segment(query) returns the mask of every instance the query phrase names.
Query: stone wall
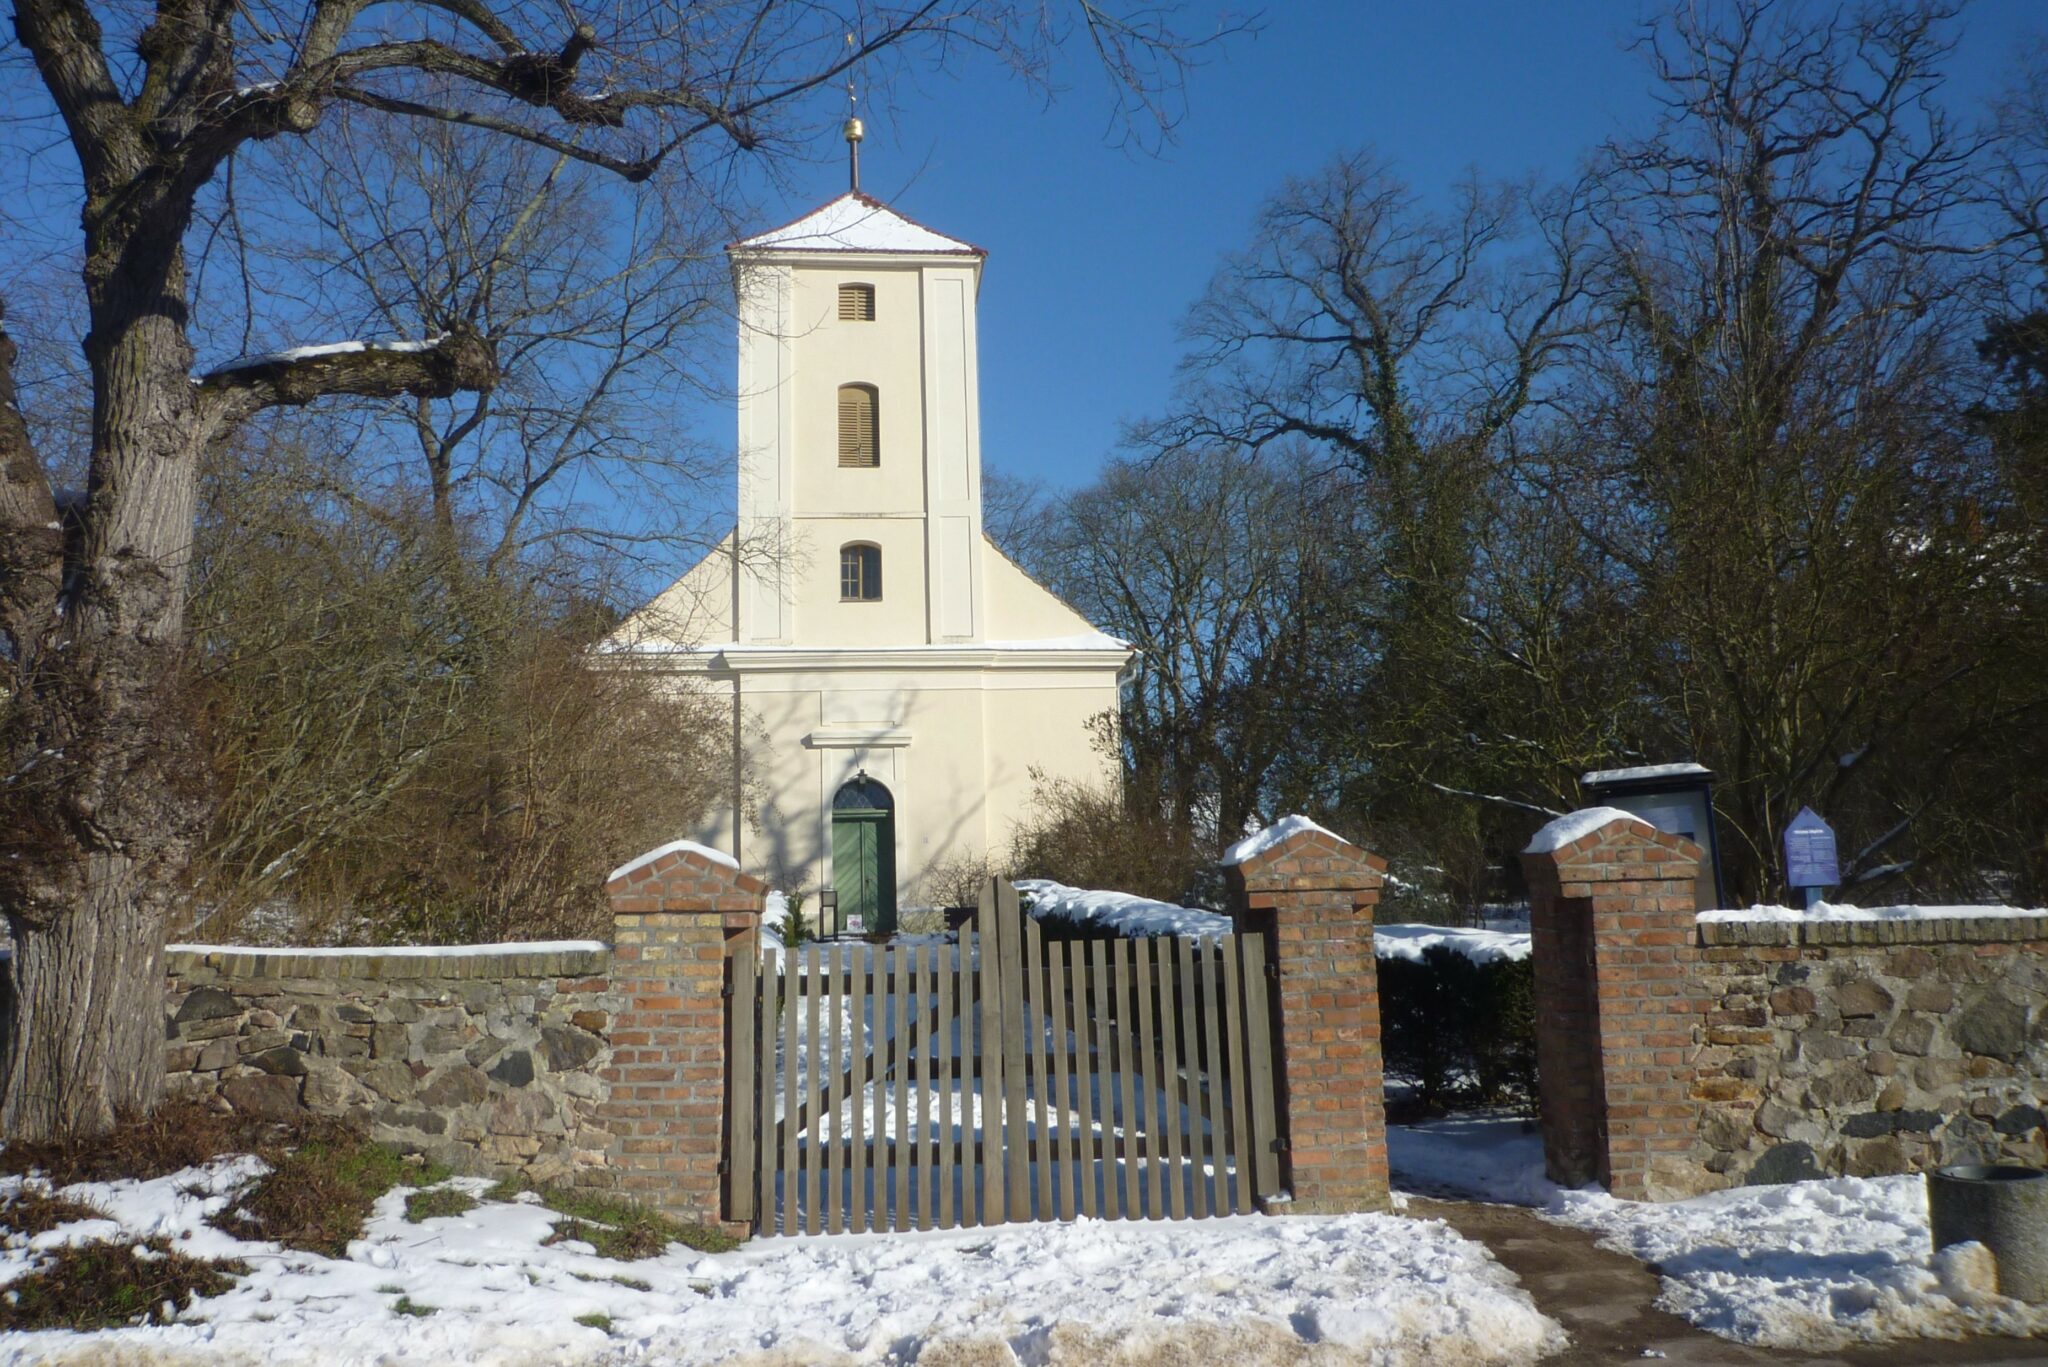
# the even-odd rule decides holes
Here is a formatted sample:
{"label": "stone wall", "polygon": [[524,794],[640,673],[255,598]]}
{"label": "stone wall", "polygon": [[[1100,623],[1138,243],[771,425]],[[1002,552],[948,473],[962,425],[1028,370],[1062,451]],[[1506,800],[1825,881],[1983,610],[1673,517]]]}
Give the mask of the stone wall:
{"label": "stone wall", "polygon": [[239,1111],[284,1118],[304,1111],[360,1119],[375,1138],[472,1172],[522,1173],[542,1181],[604,1182],[612,1136],[600,1111],[610,1095],[613,1023],[620,1003],[610,980],[612,952],[600,944],[467,947],[435,951],[278,951],[172,947],[167,953],[167,1073],[170,1093],[210,1095]]}
{"label": "stone wall", "polygon": [[2026,916],[1875,922],[1707,922],[1700,925],[1698,976],[1710,1000],[1699,1031],[1693,1095],[1703,1104],[1692,1157],[1714,1185],[1913,1172],[1944,1163],[2007,1162],[2048,1167],[2043,1097],[2048,1070],[2048,917]]}

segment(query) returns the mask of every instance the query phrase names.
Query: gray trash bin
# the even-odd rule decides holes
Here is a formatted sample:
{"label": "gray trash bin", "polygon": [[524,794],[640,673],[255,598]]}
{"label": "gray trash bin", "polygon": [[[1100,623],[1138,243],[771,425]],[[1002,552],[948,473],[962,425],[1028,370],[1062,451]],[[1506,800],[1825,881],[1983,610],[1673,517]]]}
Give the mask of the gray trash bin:
{"label": "gray trash bin", "polygon": [[1985,1244],[1997,1262],[2000,1294],[2031,1303],[2048,1302],[2048,1171],[2009,1165],[1958,1165],[1935,1169],[1925,1175],[1934,1250],[1971,1240]]}

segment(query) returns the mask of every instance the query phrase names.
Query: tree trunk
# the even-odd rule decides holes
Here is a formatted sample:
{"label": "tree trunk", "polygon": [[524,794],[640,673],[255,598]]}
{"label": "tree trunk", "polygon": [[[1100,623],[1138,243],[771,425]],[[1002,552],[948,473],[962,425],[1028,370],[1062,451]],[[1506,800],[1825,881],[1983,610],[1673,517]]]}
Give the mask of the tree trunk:
{"label": "tree trunk", "polygon": [[14,939],[0,1126],[8,1138],[36,1139],[104,1132],[122,1111],[144,1111],[157,1101],[163,1076],[163,944],[208,807],[207,768],[197,752],[184,677],[184,625],[200,453],[208,432],[191,384],[192,349],[184,331],[186,274],[179,243],[186,219],[184,202],[101,215],[119,196],[91,200],[85,278],[93,323],[84,347],[94,380],[93,447],[87,508],[68,539],[52,627],[23,639],[4,727],[4,756],[14,777],[0,806],[10,860],[0,875],[0,902]]}
{"label": "tree trunk", "polygon": [[10,1138],[34,1140],[104,1131],[122,1111],[145,1111],[157,1101],[163,1077],[164,915],[141,883],[143,875],[133,860],[103,853],[85,861],[75,912],[41,929],[16,936],[6,1014],[7,1088],[0,1110],[0,1130]]}

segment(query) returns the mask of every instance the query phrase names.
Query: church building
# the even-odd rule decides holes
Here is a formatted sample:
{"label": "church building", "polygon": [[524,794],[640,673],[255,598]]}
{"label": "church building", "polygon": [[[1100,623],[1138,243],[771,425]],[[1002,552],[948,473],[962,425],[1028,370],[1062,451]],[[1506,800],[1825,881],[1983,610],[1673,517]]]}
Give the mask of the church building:
{"label": "church building", "polygon": [[743,868],[820,906],[819,892],[834,892],[841,924],[891,931],[899,906],[940,904],[945,892],[930,877],[1001,852],[1033,804],[1036,776],[1092,784],[1114,782],[1115,767],[1090,722],[1114,711],[1128,651],[1022,572],[983,532],[976,319],[985,251],[920,225],[856,189],[788,224],[730,246],[738,304],[738,485],[736,533],[614,632],[607,648],[702,682],[732,702],[734,794],[692,838],[735,854]]}

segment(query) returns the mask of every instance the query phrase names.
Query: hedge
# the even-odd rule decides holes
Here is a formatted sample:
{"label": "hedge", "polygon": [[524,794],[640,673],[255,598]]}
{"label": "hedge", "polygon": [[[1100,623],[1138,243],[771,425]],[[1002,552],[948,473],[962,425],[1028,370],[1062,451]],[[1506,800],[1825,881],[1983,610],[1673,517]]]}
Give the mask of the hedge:
{"label": "hedge", "polygon": [[1377,964],[1386,1075],[1415,1084],[1419,1103],[1430,1110],[1535,1103],[1536,1083],[1532,961],[1500,959],[1482,965],[1451,949],[1437,945],[1423,951],[1420,961],[1398,957],[1380,958]]}

